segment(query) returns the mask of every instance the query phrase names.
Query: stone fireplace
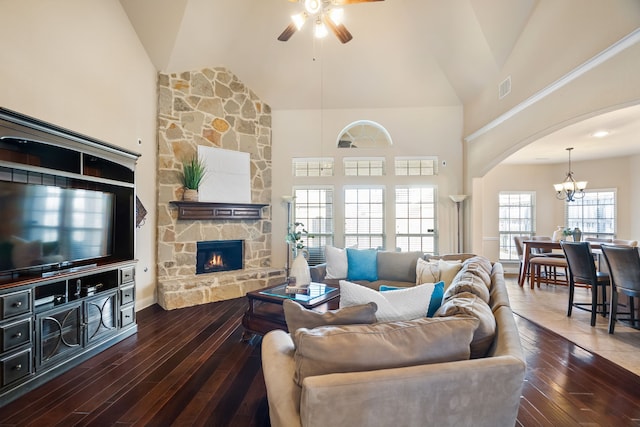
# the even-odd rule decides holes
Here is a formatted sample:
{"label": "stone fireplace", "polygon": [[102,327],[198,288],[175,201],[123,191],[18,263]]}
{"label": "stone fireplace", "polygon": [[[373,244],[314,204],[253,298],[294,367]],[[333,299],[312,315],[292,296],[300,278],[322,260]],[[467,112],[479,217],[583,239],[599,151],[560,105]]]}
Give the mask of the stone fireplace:
{"label": "stone fireplace", "polygon": [[[172,309],[245,296],[246,292],[266,287],[284,281],[284,270],[271,268],[271,114],[269,106],[265,104],[231,72],[223,68],[215,68],[158,76],[158,169],[157,280],[158,302],[164,309]],[[181,201],[183,190],[181,183],[182,161],[193,156],[200,145],[250,153],[251,203],[264,205],[258,218],[220,219],[179,219],[178,209],[173,201]],[[199,242],[242,241],[243,256],[240,268],[221,270],[214,268],[198,274],[197,268]]]}
{"label": "stone fireplace", "polygon": [[217,241],[211,241],[197,242],[196,265],[196,274],[202,274],[238,270],[243,269],[244,243],[242,240],[225,240]]}

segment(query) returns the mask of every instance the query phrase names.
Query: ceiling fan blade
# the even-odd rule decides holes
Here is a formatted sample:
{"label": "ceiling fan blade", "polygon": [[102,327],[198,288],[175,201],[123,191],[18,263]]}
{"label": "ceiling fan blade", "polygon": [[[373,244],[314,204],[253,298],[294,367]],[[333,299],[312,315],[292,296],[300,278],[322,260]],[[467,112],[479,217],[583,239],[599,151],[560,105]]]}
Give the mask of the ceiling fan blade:
{"label": "ceiling fan blade", "polygon": [[323,16],[323,20],[325,24],[343,44],[349,42],[353,37],[343,24],[337,24],[331,20],[328,16]]}
{"label": "ceiling fan blade", "polygon": [[333,5],[340,5],[338,6],[344,5],[360,3],[368,2],[381,1],[385,1],[383,0],[332,0]]}
{"label": "ceiling fan blade", "polygon": [[291,37],[297,30],[296,26],[292,21],[285,29],[280,35],[278,38],[279,41],[288,41]]}

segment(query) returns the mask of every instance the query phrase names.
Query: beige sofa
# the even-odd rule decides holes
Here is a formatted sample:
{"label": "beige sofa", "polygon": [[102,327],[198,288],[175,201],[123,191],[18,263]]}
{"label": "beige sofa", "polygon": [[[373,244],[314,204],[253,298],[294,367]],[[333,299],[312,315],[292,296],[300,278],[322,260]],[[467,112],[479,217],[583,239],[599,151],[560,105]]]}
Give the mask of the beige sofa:
{"label": "beige sofa", "polygon": [[359,372],[337,373],[307,377],[299,387],[294,380],[296,367],[294,356],[295,349],[290,334],[280,330],[270,332],[264,338],[262,344],[262,360],[272,427],[291,426],[365,426],[369,427],[432,426],[514,426],[517,415],[526,367],[518,332],[510,306],[505,284],[502,264],[494,263],[492,267],[489,305],[496,319],[496,336],[485,358]]}

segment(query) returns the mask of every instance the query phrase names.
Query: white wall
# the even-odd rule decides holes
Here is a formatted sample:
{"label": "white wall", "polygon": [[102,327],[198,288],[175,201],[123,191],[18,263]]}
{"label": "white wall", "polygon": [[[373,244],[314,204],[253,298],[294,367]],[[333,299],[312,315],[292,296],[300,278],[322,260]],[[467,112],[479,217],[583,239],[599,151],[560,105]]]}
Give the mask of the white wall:
{"label": "white wall", "polygon": [[32,0],[0,0],[0,101],[4,107],[122,147],[142,154],[137,167],[137,193],[148,212],[145,226],[136,231],[136,255],[139,260],[137,272],[137,309],[155,303],[155,263],[156,169],[156,73],[118,1],[65,0],[56,2]]}
{"label": "white wall", "polygon": [[[437,186],[438,202],[437,223],[440,253],[452,252],[455,248],[455,208],[448,195],[461,193],[463,164],[461,136],[462,122],[462,109],[458,107],[435,107],[429,108],[392,109],[324,110],[321,114],[319,110],[272,111],[273,179],[272,215],[273,221],[273,267],[283,266],[286,258],[286,246],[284,240],[286,232],[286,205],[281,202],[283,195],[291,195],[293,185],[325,184],[334,186],[335,227],[337,236],[336,245],[341,247],[344,218],[342,209],[344,185],[369,184],[386,186],[386,206],[393,206],[393,189],[395,185],[416,183]],[[385,127],[391,135],[393,145],[386,149],[338,149],[336,145],[339,134],[350,123],[363,119],[375,121]],[[395,156],[439,156],[439,174],[434,177],[410,178],[393,176],[393,160]],[[335,161],[335,176],[323,178],[293,178],[291,160],[296,157],[332,157]],[[344,177],[342,165],[343,157],[386,157],[386,177]],[[386,223],[387,247],[393,247],[394,224],[389,216]],[[387,207],[387,212],[394,212]]]}
{"label": "white wall", "polygon": [[[640,3],[636,0],[593,1],[577,0],[538,0],[533,11],[507,60],[493,81],[487,81],[484,90],[469,102],[465,103],[465,136],[477,130],[506,111],[590,59],[640,26]],[[497,92],[498,84],[508,76],[512,77],[511,93],[503,99],[498,99]],[[604,78],[597,83],[587,95],[604,87],[616,86],[621,87],[624,80],[613,82]],[[549,105],[553,110],[552,116],[560,119],[564,116],[563,105]],[[603,102],[610,96],[606,90],[600,94]]]}
{"label": "white wall", "polygon": [[[536,195],[536,234],[551,236],[558,225],[564,226],[564,202],[556,199],[552,184],[563,181],[566,174],[568,164],[556,164],[552,165],[499,165],[477,181],[474,190],[477,186],[483,197],[482,210],[479,214],[481,220],[477,222],[482,238],[476,245],[482,250],[475,251],[496,261],[499,255],[498,228],[498,194],[502,191],[533,191]],[[625,157],[571,163],[576,179],[588,181],[588,189],[615,189],[617,193],[617,218],[616,225],[617,237],[623,239],[640,240],[635,212],[632,197],[637,191],[634,180],[637,184],[639,173],[633,167],[639,156],[632,158]]]}

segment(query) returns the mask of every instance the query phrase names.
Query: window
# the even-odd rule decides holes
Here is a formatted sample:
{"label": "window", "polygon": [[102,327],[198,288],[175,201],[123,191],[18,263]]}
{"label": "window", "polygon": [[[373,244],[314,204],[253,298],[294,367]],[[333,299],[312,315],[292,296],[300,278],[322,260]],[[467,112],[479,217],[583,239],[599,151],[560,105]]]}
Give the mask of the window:
{"label": "window", "polygon": [[355,188],[345,188],[345,247],[357,245],[360,249],[371,248],[384,247],[384,189],[380,187],[361,187]]}
{"label": "window", "polygon": [[531,237],[535,231],[534,211],[535,212],[535,192],[499,192],[499,256],[500,260],[518,260],[518,257],[514,241],[514,236],[520,236]]}
{"label": "window", "polygon": [[431,254],[435,254],[436,250],[435,227],[435,214],[436,210],[435,201],[435,187],[396,187],[395,194],[396,240],[396,247],[404,251],[420,251]]}
{"label": "window", "polygon": [[334,160],[331,158],[295,158],[292,160],[293,166],[293,176],[300,177],[309,177],[332,176],[334,168]]}
{"label": "window", "polygon": [[294,214],[295,222],[299,222],[304,224],[307,231],[315,237],[311,238],[303,238],[304,244],[309,252],[309,257],[308,261],[310,265],[315,265],[325,261],[324,252],[325,245],[333,245],[333,235],[334,231],[333,220],[333,187],[299,187],[294,188],[295,204],[295,209]]}
{"label": "window", "polygon": [[432,176],[437,174],[437,157],[396,157],[395,162],[395,175],[400,176]]}
{"label": "window", "polygon": [[384,176],[384,166],[385,162],[384,158],[344,158],[344,172],[346,176]]}
{"label": "window", "polygon": [[392,145],[391,137],[387,130],[381,125],[375,122],[368,120],[360,120],[350,124],[341,131],[337,140],[337,147],[350,149],[359,148],[384,148]]}
{"label": "window", "polygon": [[606,238],[614,238],[616,233],[616,194],[615,190],[585,190],[585,196],[581,199],[577,199],[572,202],[565,202],[565,214],[567,226],[572,229],[577,227],[583,232],[583,240],[585,237]]}

